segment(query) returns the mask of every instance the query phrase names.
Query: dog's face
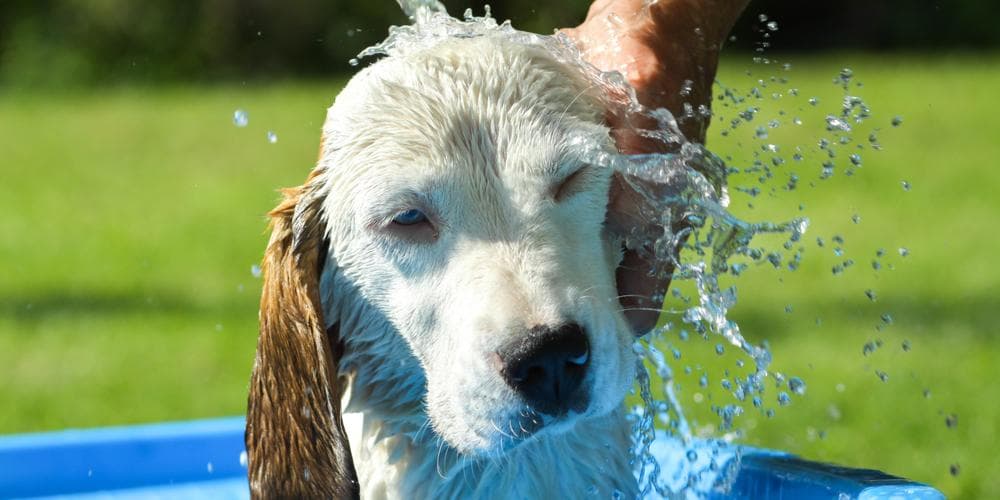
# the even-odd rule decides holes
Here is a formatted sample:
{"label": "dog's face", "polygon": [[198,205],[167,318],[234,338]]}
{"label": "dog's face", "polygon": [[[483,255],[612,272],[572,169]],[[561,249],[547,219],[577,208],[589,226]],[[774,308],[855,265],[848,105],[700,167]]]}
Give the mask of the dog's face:
{"label": "dog's face", "polygon": [[[613,276],[620,254],[604,228],[612,171],[588,163],[580,145],[597,143],[613,151],[595,91],[584,79],[539,49],[487,38],[446,42],[426,52],[380,61],[353,78],[327,114],[320,167],[325,169],[322,208],[328,229],[330,258],[340,277],[326,286],[344,282],[380,317],[373,322],[386,328],[384,342],[406,342],[426,381],[426,409],[433,429],[458,451],[474,455],[501,452],[538,433],[563,431],[579,419],[603,415],[620,406],[635,370],[631,333],[621,313]],[[341,331],[349,351],[355,332]],[[344,309],[353,307],[350,298],[338,297]],[[406,363],[386,357],[381,363]]]}

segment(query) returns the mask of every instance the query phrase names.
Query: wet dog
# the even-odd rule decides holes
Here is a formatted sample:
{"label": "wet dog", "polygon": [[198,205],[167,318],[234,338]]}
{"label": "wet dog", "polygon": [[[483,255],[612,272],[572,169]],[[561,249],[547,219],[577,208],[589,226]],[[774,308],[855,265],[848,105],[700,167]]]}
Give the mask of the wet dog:
{"label": "wet dog", "polygon": [[614,151],[598,90],[582,73],[539,47],[498,36],[447,40],[407,55],[384,58],[356,75],[337,98],[324,123],[320,160],[304,185],[286,191],[283,202],[271,212],[273,232],[265,254],[260,336],[250,390],[247,429],[251,490],[255,496],[406,498],[531,497],[636,494],[622,403],[636,370],[633,337],[620,307],[614,282],[622,243],[605,225],[612,170],[593,165],[578,154],[581,140]]}

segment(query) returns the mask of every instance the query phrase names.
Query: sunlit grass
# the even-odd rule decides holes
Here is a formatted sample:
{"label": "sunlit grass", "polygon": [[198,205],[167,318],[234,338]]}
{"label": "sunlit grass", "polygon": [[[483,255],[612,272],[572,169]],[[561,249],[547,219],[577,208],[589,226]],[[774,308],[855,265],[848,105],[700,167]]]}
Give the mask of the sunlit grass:
{"label": "sunlit grass", "polygon": [[[243,86],[96,90],[57,94],[26,93],[0,94],[0,258],[4,263],[0,286],[0,433],[240,414],[244,410],[246,385],[255,345],[259,281],[250,272],[265,246],[264,213],[277,201],[276,187],[299,184],[315,161],[320,125],[341,81]],[[843,174],[844,154],[834,178],[820,182],[817,154],[777,169],[776,192],[752,199],[734,191],[732,211],[749,220],[810,217],[804,264],[795,272],[753,266],[737,282],[740,300],[733,313],[749,340],[771,342],[777,372],[803,377],[809,390],[786,407],[776,407],[777,389],[767,392],[765,404],[778,410],[770,420],[751,408],[738,421],[751,444],[786,449],[815,459],[875,468],[934,484],[953,497],[978,498],[1000,489],[993,450],[1000,414],[991,374],[1000,350],[995,319],[1000,307],[1000,272],[991,260],[997,244],[991,221],[999,213],[996,126],[1000,66],[998,57],[877,57],[848,55],[817,59],[790,58],[792,72],[732,60],[723,66],[720,81],[745,92],[759,78],[786,75],[791,81],[763,89],[787,94],[778,101],[765,100],[756,122],[725,139],[717,134],[734,112],[721,106],[709,146],[745,167],[755,127],[772,118],[802,117],[803,126],[781,125],[767,140],[783,146],[810,145],[825,134],[821,118],[838,109],[842,91],[830,82],[842,66],[850,66],[864,87],[852,89],[869,103],[884,151],[864,153],[864,167],[848,179]],[[719,340],[672,340],[683,354],[674,364],[688,414],[700,426],[715,424],[708,401],[731,401],[717,375],[739,357],[730,346],[722,358],[713,351]],[[250,126],[237,129],[230,120],[237,107],[250,112]],[[844,274],[834,276],[830,268],[848,257],[856,261]],[[884,345],[870,356],[861,355],[863,344],[878,338]],[[844,236],[844,257],[833,255],[832,235]],[[781,190],[793,170],[801,179],[795,192]],[[709,389],[698,388],[699,367],[709,368]],[[888,251],[878,272],[870,265],[880,247]],[[893,316],[893,324],[877,332],[884,312]],[[943,422],[953,412],[960,424],[951,430]],[[752,185],[754,180],[737,176],[732,185]],[[947,472],[953,462],[962,466],[957,478]],[[901,128],[889,125],[895,114],[904,117]],[[277,144],[265,140],[269,129],[278,134]],[[800,89],[798,98],[786,97],[790,86]],[[874,303],[863,294],[867,288],[878,293]],[[815,109],[805,100],[818,95]],[[883,383],[874,370],[889,374]]]}

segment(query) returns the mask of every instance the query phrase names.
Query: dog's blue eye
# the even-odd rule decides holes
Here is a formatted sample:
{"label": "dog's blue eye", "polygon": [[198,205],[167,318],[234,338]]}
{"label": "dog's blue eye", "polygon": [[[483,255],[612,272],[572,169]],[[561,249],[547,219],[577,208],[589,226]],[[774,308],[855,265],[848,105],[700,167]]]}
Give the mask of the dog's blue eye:
{"label": "dog's blue eye", "polygon": [[420,223],[426,221],[427,219],[426,215],[421,211],[417,209],[410,209],[396,215],[393,221],[393,223],[406,226]]}

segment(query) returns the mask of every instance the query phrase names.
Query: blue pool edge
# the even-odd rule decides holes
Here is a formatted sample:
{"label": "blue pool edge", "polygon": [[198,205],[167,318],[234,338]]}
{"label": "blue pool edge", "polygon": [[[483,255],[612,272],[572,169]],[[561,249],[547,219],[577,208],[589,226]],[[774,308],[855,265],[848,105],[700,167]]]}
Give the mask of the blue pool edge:
{"label": "blue pool edge", "polygon": [[[241,499],[249,496],[243,437],[245,421],[242,416],[212,419],[0,436],[0,498],[199,498]],[[843,467],[806,460],[786,453],[741,447],[739,472],[727,490],[713,490],[709,498],[856,498],[863,499],[902,498],[943,499],[944,495],[932,487],[873,470]],[[675,455],[684,448],[667,444],[660,453]]]}

